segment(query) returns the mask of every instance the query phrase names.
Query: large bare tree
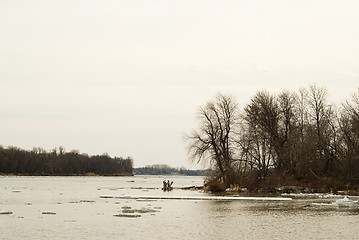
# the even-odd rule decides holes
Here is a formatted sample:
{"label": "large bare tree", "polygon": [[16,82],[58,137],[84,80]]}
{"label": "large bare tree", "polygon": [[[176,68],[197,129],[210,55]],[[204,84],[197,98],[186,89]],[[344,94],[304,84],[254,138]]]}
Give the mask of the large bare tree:
{"label": "large bare tree", "polygon": [[325,174],[330,170],[332,161],[333,160],[332,153],[330,146],[330,142],[332,134],[332,129],[330,125],[334,114],[331,106],[327,102],[327,90],[324,88],[318,87],[315,85],[311,85],[308,90],[307,101],[308,106],[309,126],[308,133],[313,135],[316,140],[316,148],[317,156],[313,159],[312,166],[312,170],[317,174],[321,175]]}
{"label": "large bare tree", "polygon": [[279,165],[276,156],[276,149],[279,149],[279,144],[280,144],[278,131],[279,115],[279,108],[275,96],[266,91],[260,91],[255,94],[250,103],[244,108],[245,114],[244,119],[246,123],[247,144],[242,144],[241,146],[243,151],[250,153],[251,159],[250,161],[256,163],[255,165],[258,171],[258,176],[260,179],[264,179],[270,166]]}
{"label": "large bare tree", "polygon": [[235,101],[232,96],[228,95],[218,94],[213,101],[208,102],[204,107],[200,107],[198,112],[199,126],[197,130],[193,130],[191,134],[186,137],[189,156],[195,161],[200,162],[209,163],[218,170],[222,179],[225,184],[229,184],[232,170],[232,165],[234,161],[236,129],[238,125],[239,116],[238,105]]}

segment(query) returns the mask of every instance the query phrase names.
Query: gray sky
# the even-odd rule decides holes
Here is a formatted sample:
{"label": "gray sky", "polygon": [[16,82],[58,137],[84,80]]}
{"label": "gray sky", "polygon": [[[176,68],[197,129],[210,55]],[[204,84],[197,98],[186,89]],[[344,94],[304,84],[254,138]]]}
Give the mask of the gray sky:
{"label": "gray sky", "polygon": [[264,89],[276,93],[284,89],[294,90],[314,84],[328,89],[330,101],[339,105],[359,87],[359,1],[299,0],[216,1],[212,0],[127,0],[119,1],[63,0],[59,1],[37,0],[0,0],[0,144],[6,147],[11,145],[27,149],[42,147],[48,150],[63,145],[68,151],[74,149],[90,154],[108,153],[112,156],[133,156],[136,167],[157,163],[194,168],[200,167],[189,163],[182,136],[196,126],[195,114],[197,109],[219,92],[232,94],[243,108],[256,91]]}

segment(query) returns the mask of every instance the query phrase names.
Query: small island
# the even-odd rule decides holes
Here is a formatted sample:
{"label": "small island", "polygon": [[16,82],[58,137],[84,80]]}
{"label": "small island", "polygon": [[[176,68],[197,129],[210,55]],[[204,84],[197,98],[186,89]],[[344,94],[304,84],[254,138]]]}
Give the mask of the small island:
{"label": "small island", "polygon": [[350,194],[358,190],[359,182],[359,90],[353,95],[351,99],[344,102],[341,107],[336,107],[327,102],[327,89],[312,85],[307,88],[292,92],[285,90],[276,95],[264,90],[258,91],[251,99],[249,104],[240,109],[239,104],[231,95],[218,94],[213,100],[208,102],[198,110],[198,127],[186,136],[186,141],[189,155],[193,161],[209,165],[218,172],[205,180],[207,188],[212,191],[224,191],[229,188],[263,192],[329,192],[344,191]]}

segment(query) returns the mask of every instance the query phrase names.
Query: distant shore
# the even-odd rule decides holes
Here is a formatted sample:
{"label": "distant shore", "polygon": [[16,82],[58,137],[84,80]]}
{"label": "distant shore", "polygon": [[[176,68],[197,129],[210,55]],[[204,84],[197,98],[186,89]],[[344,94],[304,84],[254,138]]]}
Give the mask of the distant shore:
{"label": "distant shore", "polygon": [[101,174],[103,175],[93,173],[79,174],[35,174],[17,173],[0,173],[0,176],[55,176],[91,176],[114,177],[116,176],[121,177],[128,176],[126,177],[134,176],[134,174],[127,173],[111,174]]}

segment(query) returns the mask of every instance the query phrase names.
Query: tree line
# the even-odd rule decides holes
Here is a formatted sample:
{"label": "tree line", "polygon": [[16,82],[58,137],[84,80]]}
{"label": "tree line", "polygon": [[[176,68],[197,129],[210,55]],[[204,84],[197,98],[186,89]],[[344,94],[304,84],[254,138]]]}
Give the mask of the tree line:
{"label": "tree line", "polygon": [[85,154],[81,154],[76,149],[67,153],[63,147],[55,148],[49,152],[41,148],[34,148],[30,151],[11,146],[7,148],[0,146],[0,173],[5,174],[30,175],[133,175],[133,160],[129,157],[125,158],[111,157],[107,154],[91,156]]}
{"label": "tree line", "polygon": [[241,109],[236,101],[232,96],[219,94],[211,101],[199,109],[198,114],[199,126],[188,135],[186,139],[189,155],[193,160],[208,164],[217,170],[218,174],[216,179],[221,181],[225,187],[234,184],[244,185],[253,182],[264,182],[277,177],[281,181],[292,179],[298,182],[317,182],[326,180],[335,184],[339,184],[355,186],[359,186],[359,90],[339,107],[335,107],[328,102],[326,89],[313,85],[295,92],[285,91],[278,94],[272,94],[265,90],[259,91],[251,98],[250,102]]}
{"label": "tree line", "polygon": [[192,170],[181,167],[182,168],[174,168],[170,166],[166,165],[162,165],[157,164],[148,166],[144,167],[136,168],[134,170],[134,174],[137,175],[176,175],[197,176],[203,176],[207,175],[210,171],[211,170]]}

